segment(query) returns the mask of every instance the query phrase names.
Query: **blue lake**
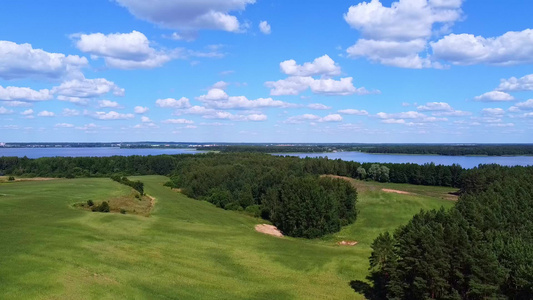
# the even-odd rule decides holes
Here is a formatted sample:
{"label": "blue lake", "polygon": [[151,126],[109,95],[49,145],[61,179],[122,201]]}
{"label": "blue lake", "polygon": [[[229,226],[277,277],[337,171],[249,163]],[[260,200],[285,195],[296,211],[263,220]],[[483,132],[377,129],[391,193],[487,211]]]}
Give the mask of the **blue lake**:
{"label": "blue lake", "polygon": [[[371,154],[359,152],[337,152],[335,153],[283,153],[274,155],[286,155],[302,157],[327,157],[331,159],[339,159],[347,161],[387,163],[414,163],[419,164],[432,163],[446,165],[458,164],[465,168],[472,168],[482,164],[491,164],[493,163],[508,166],[522,165],[521,166],[533,165],[533,156],[449,156],[427,155],[405,155],[383,154]],[[130,149],[114,147],[98,147],[96,148],[0,148],[0,156],[13,156],[33,158],[48,157],[88,157],[123,156],[140,155],[144,156],[151,155],[174,154],[191,154],[202,153],[193,149]]]}
{"label": "blue lake", "polygon": [[0,148],[0,156],[13,156],[33,158],[48,157],[96,157],[119,156],[126,156],[139,155],[144,156],[151,155],[174,154],[190,154],[201,153],[192,149],[135,149],[112,147],[96,147],[92,148]]}
{"label": "blue lake", "polygon": [[323,157],[327,156],[330,159],[339,159],[347,161],[367,162],[386,163],[408,163],[423,164],[432,162],[438,165],[447,165],[458,164],[465,168],[472,168],[477,166],[480,164],[497,164],[505,166],[514,166],[518,165],[523,166],[533,165],[533,156],[450,156],[428,155],[405,155],[383,154],[371,154],[359,152],[337,152],[333,153],[301,153],[275,154],[278,155],[286,155],[302,157]]}

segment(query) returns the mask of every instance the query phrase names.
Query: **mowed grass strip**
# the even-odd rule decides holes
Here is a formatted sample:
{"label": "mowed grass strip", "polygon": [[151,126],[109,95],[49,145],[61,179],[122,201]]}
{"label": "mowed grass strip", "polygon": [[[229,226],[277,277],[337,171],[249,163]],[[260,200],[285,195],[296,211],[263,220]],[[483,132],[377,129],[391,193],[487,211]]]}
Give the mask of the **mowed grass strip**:
{"label": "mowed grass strip", "polygon": [[[256,232],[254,226],[265,221],[242,214],[220,209],[206,202],[190,199],[162,185],[169,179],[161,176],[130,177],[145,182],[145,192],[157,199],[149,217],[131,215],[96,213],[74,208],[73,204],[92,200],[98,202],[130,195],[131,189],[107,179],[62,179],[50,181],[23,181],[12,183],[0,183],[0,246],[0,298],[7,299],[364,299],[350,288],[349,280],[364,279],[367,273],[371,242],[380,232],[391,230],[404,223],[422,208],[428,209],[454,205],[451,201],[439,200],[431,196],[390,194],[379,191],[360,191],[358,204],[359,214],[355,224],[345,227],[339,233],[315,240],[273,237]],[[336,246],[336,240],[359,240],[357,246]]]}

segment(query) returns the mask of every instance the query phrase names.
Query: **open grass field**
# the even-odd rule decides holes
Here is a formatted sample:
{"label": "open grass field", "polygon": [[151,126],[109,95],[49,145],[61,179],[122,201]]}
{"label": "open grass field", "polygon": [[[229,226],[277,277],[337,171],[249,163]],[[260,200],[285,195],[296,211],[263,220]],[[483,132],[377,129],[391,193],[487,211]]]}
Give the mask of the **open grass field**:
{"label": "open grass field", "polygon": [[[157,199],[149,217],[128,214],[108,213],[96,213],[72,207],[91,198],[96,202],[131,195],[131,188],[106,179],[62,179],[47,181],[0,182],[0,299],[363,299],[349,287],[350,280],[363,280],[367,273],[371,242],[380,232],[393,229],[409,220],[418,210],[453,206],[453,201],[441,199],[454,189],[409,186],[405,185],[392,187],[388,184],[353,181],[359,188],[358,220],[338,233],[316,240],[274,237],[255,232],[254,225],[265,222],[243,214],[219,209],[208,203],[191,199],[161,185],[168,179],[158,176],[130,177],[145,182],[145,192]],[[380,188],[403,189],[414,194],[385,193]],[[336,241],[353,240],[360,242],[355,246],[337,246]]]}

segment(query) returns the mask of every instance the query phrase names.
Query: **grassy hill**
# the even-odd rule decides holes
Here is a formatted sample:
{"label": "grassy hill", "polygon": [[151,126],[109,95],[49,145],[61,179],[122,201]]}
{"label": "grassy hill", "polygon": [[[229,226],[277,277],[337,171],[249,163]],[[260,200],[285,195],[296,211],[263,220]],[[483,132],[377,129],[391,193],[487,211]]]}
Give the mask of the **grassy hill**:
{"label": "grassy hill", "polygon": [[[82,203],[90,199],[99,202],[114,198],[123,198],[131,194],[132,189],[108,179],[61,179],[46,181],[30,181],[0,182],[0,298],[7,299],[233,299],[363,299],[349,287],[350,280],[364,279],[367,273],[371,242],[382,231],[391,230],[406,222],[421,209],[430,209],[454,205],[447,194],[451,189],[351,181],[359,187],[358,219],[355,224],[345,227],[339,233],[316,240],[274,237],[255,232],[254,225],[265,222],[243,214],[220,209],[206,202],[190,199],[161,185],[168,179],[161,176],[131,177],[144,182],[146,193],[156,198],[154,207],[149,217],[130,214],[108,213],[95,213],[74,207],[76,203]],[[337,246],[337,242],[343,240],[359,241],[356,246]],[[384,192],[382,188],[406,191],[411,194]]]}

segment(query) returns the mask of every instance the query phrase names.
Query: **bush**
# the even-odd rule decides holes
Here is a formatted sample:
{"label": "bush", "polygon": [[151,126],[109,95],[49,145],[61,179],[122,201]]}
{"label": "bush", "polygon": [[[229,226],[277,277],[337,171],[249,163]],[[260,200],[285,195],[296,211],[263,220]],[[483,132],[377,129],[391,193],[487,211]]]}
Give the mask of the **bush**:
{"label": "bush", "polygon": [[122,214],[126,214],[126,210],[122,208],[120,210],[121,215]]}
{"label": "bush", "polygon": [[8,181],[15,181],[15,178],[13,176],[9,176]]}
{"label": "bush", "polygon": [[232,202],[227,204],[224,207],[224,209],[229,210],[239,211],[243,211],[242,205],[241,207],[238,202]]}
{"label": "bush", "polygon": [[109,212],[110,210],[110,208],[108,202],[105,201],[100,204],[101,205],[95,206],[93,206],[92,211],[95,212]]}
{"label": "bush", "polygon": [[260,205],[253,205],[246,207],[245,212],[255,217],[261,217],[261,214],[262,210]]}
{"label": "bush", "polygon": [[93,200],[88,200],[87,203],[88,206],[90,207],[94,206],[94,204]]}

